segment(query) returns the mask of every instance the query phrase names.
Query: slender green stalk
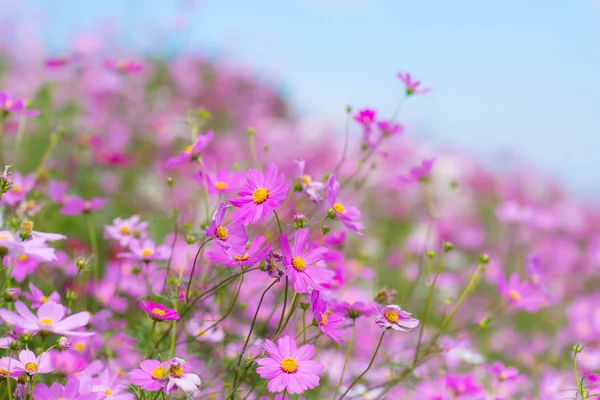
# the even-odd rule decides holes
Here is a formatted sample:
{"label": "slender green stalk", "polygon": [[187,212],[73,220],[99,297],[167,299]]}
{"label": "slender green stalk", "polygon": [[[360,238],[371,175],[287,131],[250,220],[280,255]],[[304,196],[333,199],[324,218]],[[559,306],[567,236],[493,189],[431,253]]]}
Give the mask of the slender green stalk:
{"label": "slender green stalk", "polygon": [[68,298],[67,311],[71,311],[72,299],[73,301],[75,287],[76,281],[80,273],[81,269],[82,268],[77,268],[77,270],[76,274],[73,279],[69,293]]}
{"label": "slender green stalk", "polygon": [[353,343],[355,334],[356,323],[356,319],[354,317],[352,327],[351,336],[348,345],[344,362],[342,370],[339,381],[334,394],[333,398],[334,400],[337,396],[342,385],[344,376],[348,361],[350,356]]}
{"label": "slender green stalk", "polygon": [[147,350],[146,359],[149,359],[151,355],[152,349],[152,342],[157,322],[155,321],[153,321],[150,333]]}
{"label": "slender green stalk", "polygon": [[173,259],[174,247],[177,241],[178,237],[178,212],[175,203],[175,199],[173,191],[173,182],[171,178],[169,178],[169,187],[170,195],[172,203],[172,209],[174,229],[174,237],[171,246],[171,250],[169,258],[167,264],[166,272],[162,289],[163,293],[167,286],[168,277],[171,271],[172,259]]}
{"label": "slender green stalk", "polygon": [[356,378],[355,378],[351,384],[341,396],[338,400],[342,400],[346,395],[352,388],[369,370],[372,366],[373,364],[380,347],[387,329],[385,329],[382,333],[374,353],[366,369]]}
{"label": "slender green stalk", "polygon": [[285,284],[285,286],[283,304],[282,310],[279,322],[277,328],[276,332],[279,332],[280,328],[282,325],[285,315],[286,311],[288,294],[289,284],[289,279],[286,275]]}
{"label": "slender green stalk", "polygon": [[93,255],[94,265],[92,273],[94,281],[98,281],[100,276],[99,265],[99,260],[98,243],[96,233],[93,222],[91,216],[89,212],[85,212],[84,214],[87,224],[89,237]]}
{"label": "slender green stalk", "polygon": [[177,322],[173,320],[172,325],[171,345],[170,347],[169,356],[170,360],[171,359],[173,358],[174,354],[176,339],[176,326]]}
{"label": "slender green stalk", "polygon": [[193,277],[197,262],[201,252],[205,245],[213,239],[209,238],[201,244],[195,256],[192,269],[191,271],[189,280],[186,291],[186,304],[189,303],[189,296],[190,292],[191,284],[193,280]]}
{"label": "slender green stalk", "polygon": [[284,323],[282,327],[281,325],[276,332],[276,334],[273,340],[274,342],[281,335],[287,326],[296,308],[297,304],[298,297],[298,293],[294,293],[294,295],[292,299],[292,304],[290,308],[290,310]]}
{"label": "slender green stalk", "polygon": [[274,215],[277,221],[278,226],[280,235],[283,235],[283,232],[280,220],[278,215],[276,211],[274,209],[273,211]]}
{"label": "slender green stalk", "polygon": [[302,331],[298,333],[296,337],[294,338],[297,340],[301,337],[299,336],[305,335],[306,331],[313,326],[315,326],[315,324],[312,324],[312,323],[304,327]]}
{"label": "slender green stalk", "polygon": [[577,356],[578,352],[574,352],[573,359],[573,366],[575,379],[577,387],[577,390],[582,400],[586,399],[587,397],[585,393],[584,388],[582,384],[582,381],[580,381],[578,374],[577,360]]}

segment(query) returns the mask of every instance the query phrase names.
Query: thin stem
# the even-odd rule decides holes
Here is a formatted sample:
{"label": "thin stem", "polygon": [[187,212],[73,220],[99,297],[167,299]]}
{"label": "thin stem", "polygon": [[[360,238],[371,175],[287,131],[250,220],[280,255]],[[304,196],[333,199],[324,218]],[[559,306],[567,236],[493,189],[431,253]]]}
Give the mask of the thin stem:
{"label": "thin stem", "polygon": [[343,367],[337,387],[334,395],[333,398],[334,400],[339,392],[339,391],[343,382],[344,375],[347,365],[350,356],[353,343],[355,334],[356,323],[356,319],[353,319],[353,323],[352,327],[351,336],[348,345],[344,362]]}
{"label": "thin stem", "polygon": [[174,248],[178,238],[178,212],[175,203],[175,199],[172,184],[169,184],[169,188],[172,204],[172,208],[174,228],[174,237],[171,246],[171,250],[169,258],[167,263],[167,267],[163,285],[162,289],[163,293],[166,288],[168,277],[170,273],[171,269],[172,262],[174,250]]}
{"label": "thin stem", "polygon": [[574,352],[573,359],[573,366],[575,379],[577,387],[577,390],[582,399],[586,399],[587,397],[584,392],[584,389],[582,383],[579,378],[578,374],[577,361],[577,352]]}
{"label": "thin stem", "polygon": [[153,321],[150,333],[150,335],[147,350],[146,359],[149,359],[151,355],[152,349],[152,342],[155,330],[156,324],[158,322],[154,321]]}
{"label": "thin stem", "polygon": [[294,293],[294,294],[291,307],[287,317],[283,325],[276,334],[273,340],[274,341],[282,334],[289,322],[296,308],[297,304],[298,297],[298,293]]}
{"label": "thin stem", "polygon": [[273,210],[274,215],[277,221],[278,226],[280,235],[283,235],[283,232],[280,220],[278,215],[276,211],[277,210]]}
{"label": "thin stem", "polygon": [[174,355],[175,346],[176,340],[176,326],[177,322],[173,320],[172,325],[171,345],[170,347],[169,358],[172,359]]}
{"label": "thin stem", "polygon": [[296,337],[294,338],[297,340],[301,337],[299,336],[305,335],[306,331],[313,326],[315,326],[315,325],[311,323],[310,325],[304,327],[302,331],[298,333]]}
{"label": "thin stem", "polygon": [[73,298],[74,297],[74,293],[76,281],[80,273],[81,269],[77,267],[77,271],[76,274],[73,279],[70,290],[68,296],[67,312],[70,312]]}
{"label": "thin stem", "polygon": [[212,238],[209,238],[201,244],[195,256],[192,269],[191,271],[189,280],[186,291],[186,304],[189,303],[189,297],[191,285],[198,258],[202,250],[206,244],[212,240]]}
{"label": "thin stem", "polygon": [[386,328],[382,333],[374,353],[366,369],[356,378],[355,378],[351,384],[341,396],[338,400],[342,400],[351,389],[369,370],[372,366],[373,364],[379,349],[382,343],[383,338],[387,330]]}
{"label": "thin stem", "polygon": [[98,243],[96,233],[91,216],[89,212],[85,212],[84,214],[87,224],[89,237],[93,255],[94,265],[92,273],[94,281],[99,280],[99,273],[100,275],[99,266],[99,260]]}
{"label": "thin stem", "polygon": [[288,293],[289,283],[289,279],[286,275],[285,284],[285,289],[284,294],[283,305],[281,314],[279,322],[277,328],[276,332],[280,332],[279,331],[282,325],[285,315],[287,304]]}

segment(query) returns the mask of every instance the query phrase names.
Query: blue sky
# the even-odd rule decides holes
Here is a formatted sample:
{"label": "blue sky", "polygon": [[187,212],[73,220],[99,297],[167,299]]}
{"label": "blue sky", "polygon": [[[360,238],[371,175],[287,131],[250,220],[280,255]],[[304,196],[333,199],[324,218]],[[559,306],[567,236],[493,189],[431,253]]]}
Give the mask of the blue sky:
{"label": "blue sky", "polygon": [[[191,10],[178,1],[156,0],[51,1],[35,0],[25,5],[28,10],[38,8],[47,16],[42,25],[48,45],[56,49],[64,49],[72,34],[86,31],[101,18],[110,17],[117,22],[123,43],[142,49],[155,51],[204,49],[215,55],[225,54],[255,68],[260,75],[277,81],[301,114],[342,122],[347,103],[357,107],[372,106],[385,115],[391,114],[402,88],[394,76],[398,70],[409,71],[435,89],[430,95],[408,104],[402,113],[419,136],[466,150],[493,165],[503,165],[502,155],[511,152],[565,182],[571,190],[585,197],[600,199],[600,181],[589,174],[595,169],[600,137],[597,115],[600,107],[600,53],[597,48],[600,35],[600,0],[476,1],[379,1],[375,0],[203,1]],[[168,29],[176,13],[185,11],[189,27],[160,41],[148,34],[149,29]]]}

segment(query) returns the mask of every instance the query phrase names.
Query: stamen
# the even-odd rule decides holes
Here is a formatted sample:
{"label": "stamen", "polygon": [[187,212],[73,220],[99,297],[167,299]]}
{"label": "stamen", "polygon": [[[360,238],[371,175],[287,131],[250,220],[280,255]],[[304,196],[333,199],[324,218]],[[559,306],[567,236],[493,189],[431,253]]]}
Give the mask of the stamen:
{"label": "stamen", "polygon": [[25,364],[24,367],[26,370],[33,373],[37,371],[38,367],[36,363],[30,362],[29,362]]}
{"label": "stamen", "polygon": [[398,313],[396,311],[389,309],[391,310],[387,310],[384,314],[385,318],[391,323],[395,323],[398,321],[399,317]]}
{"label": "stamen", "polygon": [[160,367],[155,368],[151,373],[152,378],[161,380],[165,378],[168,374],[168,372],[164,367],[160,366]]}
{"label": "stamen", "polygon": [[296,360],[292,358],[287,357],[282,360],[281,365],[282,370],[287,373],[292,373],[296,372],[298,368],[298,364]]}
{"label": "stamen", "polygon": [[255,204],[260,204],[264,203],[267,199],[269,194],[268,190],[264,188],[259,188],[254,191],[252,198]]}
{"label": "stamen", "polygon": [[346,210],[345,211],[345,207],[340,203],[334,203],[333,206],[334,211],[338,213],[344,214]]}
{"label": "stamen", "polygon": [[184,372],[184,369],[182,365],[172,365],[170,368],[170,375],[176,378],[178,378],[182,376]]}
{"label": "stamen", "polygon": [[165,316],[165,312],[163,309],[155,308],[154,308],[150,311],[154,314],[163,317]]}
{"label": "stamen", "polygon": [[222,240],[226,240],[228,236],[228,232],[227,229],[222,226],[219,226],[216,230],[215,234],[218,239]]}
{"label": "stamen", "polygon": [[303,271],[305,268],[305,261],[300,257],[294,257],[292,261],[292,266],[298,271]]}

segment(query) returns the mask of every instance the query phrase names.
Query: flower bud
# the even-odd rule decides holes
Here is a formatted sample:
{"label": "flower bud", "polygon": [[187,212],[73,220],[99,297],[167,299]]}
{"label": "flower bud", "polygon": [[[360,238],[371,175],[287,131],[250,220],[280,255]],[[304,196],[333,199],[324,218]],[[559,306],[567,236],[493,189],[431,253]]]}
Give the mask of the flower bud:
{"label": "flower bud", "polygon": [[85,268],[87,264],[87,260],[84,258],[80,257],[76,260],[75,264],[76,268],[80,271],[84,269]]}
{"label": "flower bud", "polygon": [[294,228],[298,229],[306,227],[308,223],[308,219],[307,216],[302,213],[299,212],[294,215],[293,219],[294,223]]}
{"label": "flower bud", "polygon": [[20,224],[20,235],[22,239],[25,239],[30,237],[34,226],[34,223],[30,220],[25,219],[27,220],[23,220]]}
{"label": "flower bud", "polygon": [[427,251],[427,253],[426,254],[429,259],[432,259],[436,257],[436,253],[433,251]]}
{"label": "flower bud", "polygon": [[390,304],[397,293],[395,290],[391,289],[383,288],[377,293],[376,294],[374,299],[377,303],[385,305]]}
{"label": "flower bud", "polygon": [[252,136],[256,134],[256,130],[253,128],[248,128],[247,133],[250,136]]}
{"label": "flower bud", "polygon": [[329,225],[324,225],[321,227],[321,231],[323,235],[325,235],[330,232],[331,228]]}
{"label": "flower bud", "polygon": [[452,251],[454,249],[454,245],[450,242],[448,241],[444,241],[443,244],[443,248],[445,253]]}
{"label": "flower bud", "polygon": [[57,346],[62,350],[67,350],[71,348],[72,343],[67,337],[63,336],[62,336],[58,339],[57,344]]}
{"label": "flower bud", "polygon": [[479,256],[479,260],[481,264],[487,264],[489,261],[490,257],[488,253],[483,253]]}
{"label": "flower bud", "polygon": [[7,288],[5,292],[4,297],[5,301],[9,302],[13,302],[17,300],[19,297],[21,293],[21,289],[19,288]]}
{"label": "flower bud", "polygon": [[13,180],[11,172],[9,170],[10,166],[5,166],[4,172],[0,174],[0,194],[6,193],[9,189],[10,190],[13,185]]}

